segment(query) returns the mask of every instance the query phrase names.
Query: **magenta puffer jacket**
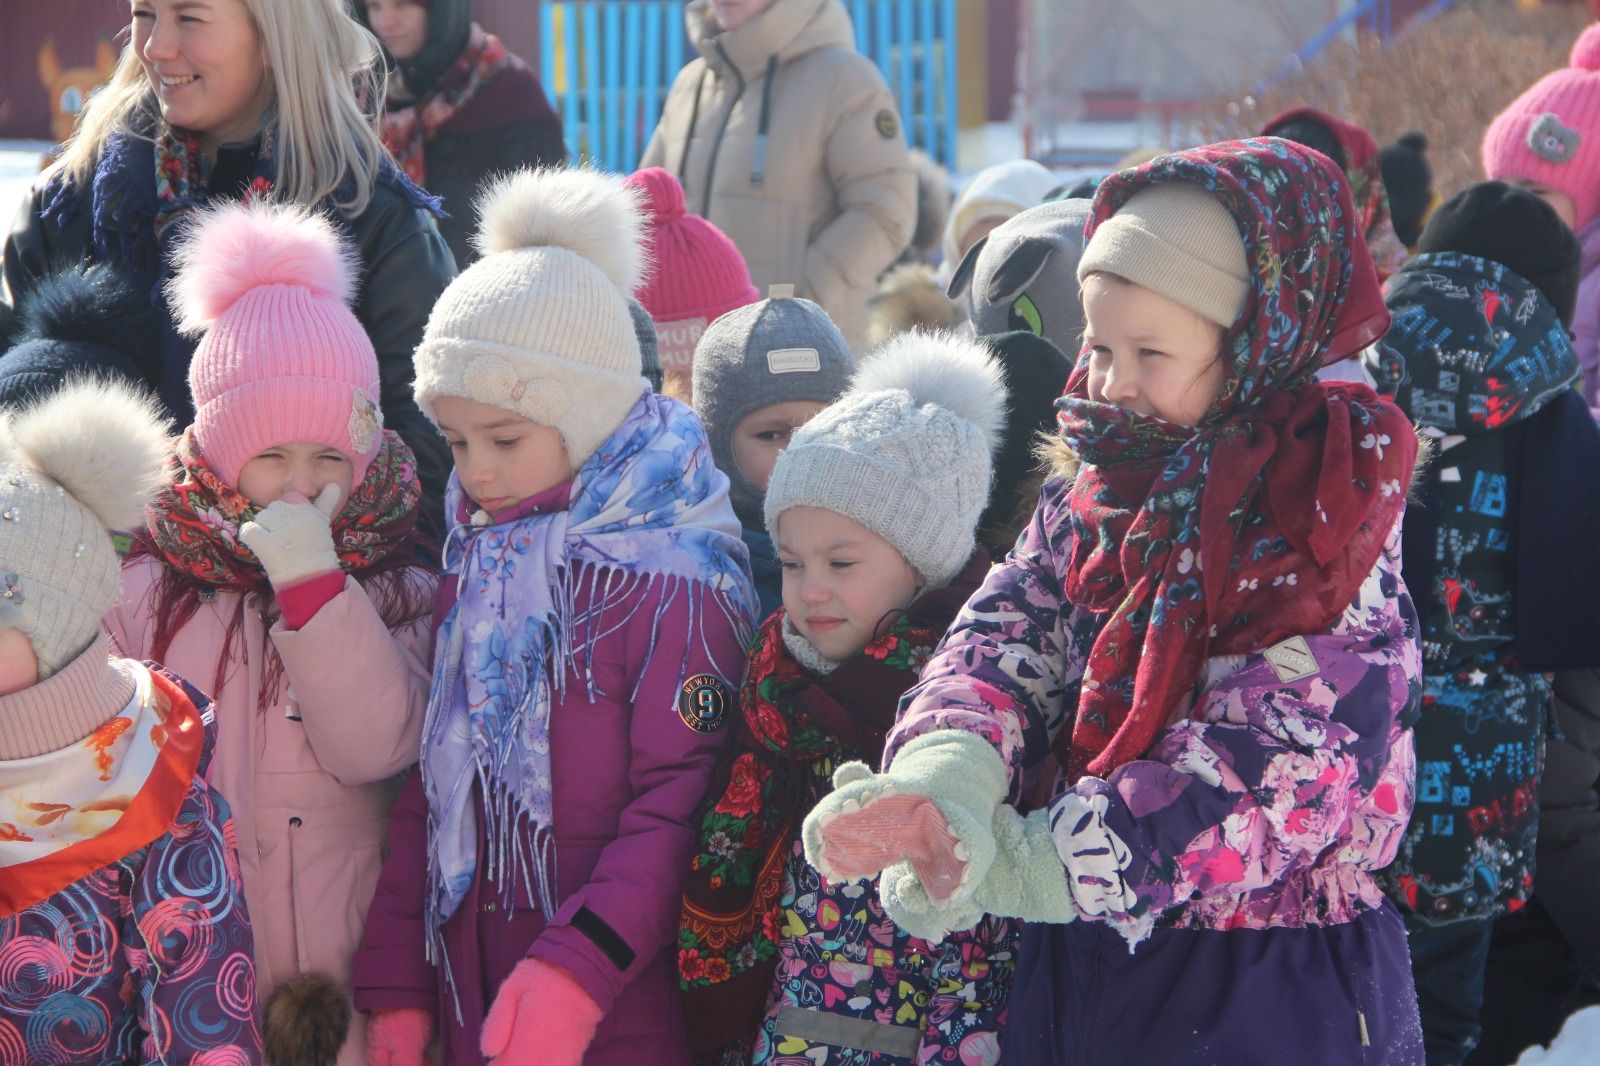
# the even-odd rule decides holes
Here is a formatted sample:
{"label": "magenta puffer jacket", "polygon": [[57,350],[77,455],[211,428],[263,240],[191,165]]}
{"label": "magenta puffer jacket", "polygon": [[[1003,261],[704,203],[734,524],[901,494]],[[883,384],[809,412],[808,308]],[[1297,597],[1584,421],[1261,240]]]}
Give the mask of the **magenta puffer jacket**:
{"label": "magenta puffer jacket", "polygon": [[[701,619],[702,637],[691,641],[688,598],[679,596],[657,621],[662,584],[603,608],[594,650],[594,693],[568,663],[565,690],[554,695],[550,716],[557,912],[548,920],[524,887],[508,909],[480,861],[474,883],[443,929],[444,949],[460,1003],[425,956],[424,906],[428,850],[427,805],[418,772],[407,778],[392,815],[390,849],[355,962],[356,1006],[364,1012],[411,1007],[432,1011],[440,1021],[440,1066],[478,1066],[481,1027],[501,982],[523,958],[538,957],[571,973],[603,1012],[584,1066],[639,1063],[672,1066],[689,1063],[678,1000],[675,943],[682,890],[699,807],[731,732],[725,723],[706,733],[708,722],[680,711],[680,679],[711,675],[734,693],[745,653],[733,621],[713,610]],[[594,583],[579,577],[573,616],[583,616],[595,602]],[[438,618],[454,597],[454,578],[446,578]]]}

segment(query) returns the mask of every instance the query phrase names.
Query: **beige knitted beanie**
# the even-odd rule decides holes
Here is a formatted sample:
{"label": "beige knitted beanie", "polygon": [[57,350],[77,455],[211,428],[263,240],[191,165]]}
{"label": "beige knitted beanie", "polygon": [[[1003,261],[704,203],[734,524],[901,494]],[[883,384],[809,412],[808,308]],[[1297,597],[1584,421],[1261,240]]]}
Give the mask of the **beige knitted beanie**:
{"label": "beige knitted beanie", "polygon": [[71,384],[0,421],[0,629],[15,628],[28,637],[38,661],[41,681],[67,665],[99,636],[101,618],[115,602],[119,589],[120,563],[109,533],[141,527],[146,506],[165,481],[170,445],[168,427],[151,401],[128,384],[85,380]]}
{"label": "beige knitted beanie", "polygon": [[1115,214],[1096,228],[1079,263],[1077,275],[1080,283],[1092,272],[1109,272],[1164,296],[1227,329],[1233,326],[1245,303],[1250,281],[1243,239],[1233,215],[1211,193],[1188,183],[1165,183],[1147,187],[1130,198]]}
{"label": "beige knitted beanie", "polygon": [[647,387],[628,299],[646,270],[639,194],[616,177],[585,168],[517,171],[496,181],[480,200],[481,225],[475,241],[482,257],[450,283],[435,305],[415,356],[415,398],[422,411],[435,421],[434,399],[453,395],[501,408],[558,430],[577,468],[615,431]]}

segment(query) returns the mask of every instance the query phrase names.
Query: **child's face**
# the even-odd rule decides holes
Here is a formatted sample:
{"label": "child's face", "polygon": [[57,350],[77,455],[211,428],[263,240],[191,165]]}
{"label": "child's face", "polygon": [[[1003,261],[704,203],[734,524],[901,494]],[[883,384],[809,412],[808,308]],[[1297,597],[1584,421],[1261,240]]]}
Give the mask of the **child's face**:
{"label": "child's face", "polygon": [[240,467],[238,489],[258,510],[282,498],[295,502],[315,500],[328,484],[339,486],[341,504],[349,499],[353,484],[354,468],[350,459],[337,449],[319,443],[298,442],[276,445],[262,451]]}
{"label": "child's face", "polygon": [[893,619],[893,613],[906,608],[921,589],[920,577],[895,547],[857,522],[838,513],[814,507],[797,507],[784,511],[778,521],[778,552],[782,568],[783,603],[796,629],[828,660],[839,663],[859,654]]}
{"label": "child's face", "polygon": [[1221,331],[1217,325],[1184,306],[1141,286],[1108,275],[1092,275],[1085,281],[1082,292],[1086,318],[1085,341],[1091,352],[1088,383],[1089,398],[1186,426],[1198,425],[1226,381],[1226,365],[1220,357]]}
{"label": "child's face", "polygon": [[492,514],[514,506],[572,478],[574,472],[563,440],[556,430],[494,406],[456,397],[440,397],[434,401],[434,412],[440,429],[450,446],[461,486],[476,505]]}
{"label": "child's face", "polygon": [[818,401],[798,400],[778,403],[759,408],[743,417],[734,429],[731,440],[732,455],[739,472],[750,485],[764,493],[779,454],[788,447],[793,432],[817,414],[825,406]]}
{"label": "child's face", "polygon": [[1553,208],[1564,223],[1575,230],[1576,208],[1573,198],[1566,193],[1527,179],[1507,178],[1506,183],[1524,189],[1543,199]]}
{"label": "child's face", "polygon": [[38,662],[30,641],[21,631],[14,628],[0,629],[0,697],[17,692],[36,684],[38,680]]}

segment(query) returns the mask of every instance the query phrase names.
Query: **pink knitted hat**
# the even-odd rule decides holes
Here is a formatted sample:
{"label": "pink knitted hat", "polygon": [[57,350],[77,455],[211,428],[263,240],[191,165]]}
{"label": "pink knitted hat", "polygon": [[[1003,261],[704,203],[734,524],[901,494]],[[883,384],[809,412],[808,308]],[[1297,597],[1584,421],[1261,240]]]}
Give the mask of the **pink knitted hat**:
{"label": "pink knitted hat", "polygon": [[195,414],[194,434],[201,453],[217,475],[236,487],[241,466],[268,447],[307,441],[335,448],[352,460],[358,485],[381,444],[380,381],[375,353],[367,334],[350,309],[356,269],[355,258],[326,218],[292,205],[253,203],[210,208],[197,218],[177,254],[178,270],[169,292],[181,329],[188,336],[203,332],[188,369]]}
{"label": "pink knitted hat", "polygon": [[1581,230],[1600,213],[1600,24],[1589,26],[1573,44],[1568,68],[1551,72],[1530,87],[1493,120],[1483,136],[1482,153],[1485,176],[1492,180],[1527,180],[1568,194],[1576,206],[1575,230]]}
{"label": "pink knitted hat", "polygon": [[694,348],[706,325],[730,310],[756,302],[761,297],[751,279],[745,260],[733,241],[708,220],[686,213],[683,189],[675,176],[665,169],[653,166],[630,175],[623,184],[643,191],[647,215],[646,244],[655,264],[650,276],[634,293],[657,325],[659,355],[663,369],[687,375],[691,371]]}

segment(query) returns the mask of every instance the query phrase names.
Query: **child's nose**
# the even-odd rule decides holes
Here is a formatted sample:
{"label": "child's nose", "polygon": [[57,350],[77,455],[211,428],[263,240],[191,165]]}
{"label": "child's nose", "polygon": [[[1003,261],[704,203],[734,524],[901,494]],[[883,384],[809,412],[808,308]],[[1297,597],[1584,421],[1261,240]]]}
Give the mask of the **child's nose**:
{"label": "child's nose", "polygon": [[1118,358],[1113,360],[1107,372],[1104,389],[1107,400],[1112,403],[1122,405],[1138,396],[1137,376],[1133,367],[1124,359]]}
{"label": "child's nose", "polygon": [[802,601],[809,604],[819,604],[828,601],[830,593],[824,582],[812,577],[806,577],[802,579],[801,593]]}
{"label": "child's nose", "polygon": [[316,497],[321,487],[318,483],[313,471],[308,468],[300,468],[295,471],[290,480],[288,491],[296,493],[308,500]]}

